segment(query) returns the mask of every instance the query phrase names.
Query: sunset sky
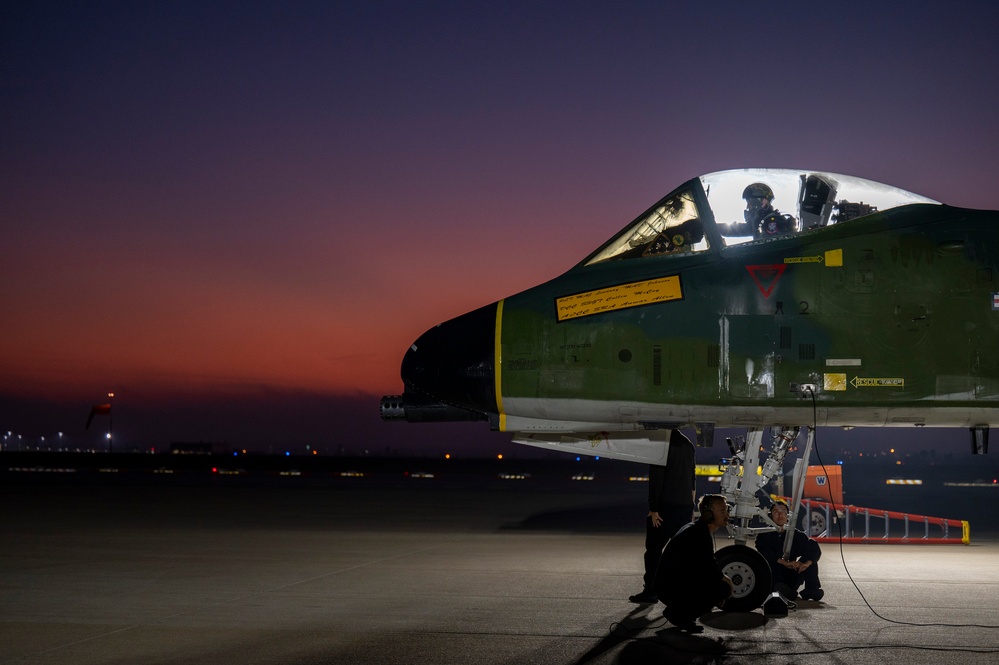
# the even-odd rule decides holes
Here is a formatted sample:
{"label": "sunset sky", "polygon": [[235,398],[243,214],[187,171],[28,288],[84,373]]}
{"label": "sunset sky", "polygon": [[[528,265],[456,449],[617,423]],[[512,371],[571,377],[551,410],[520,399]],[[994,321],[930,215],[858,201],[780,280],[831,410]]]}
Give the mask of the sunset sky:
{"label": "sunset sky", "polygon": [[999,38],[999,7],[994,2],[819,3],[243,2],[5,3],[0,12],[0,238],[0,428],[36,438],[61,431],[81,442],[95,437],[82,429],[89,409],[115,390],[115,428],[124,446],[202,440],[261,447],[271,442],[407,450],[407,443],[472,451],[479,441],[500,447],[509,437],[466,426],[427,429],[378,421],[377,397],[401,391],[399,365],[404,351],[424,329],[550,278],[569,268],[670,189],[701,173],[746,166],[801,167],[850,174],[892,184],[956,206],[999,209]]}

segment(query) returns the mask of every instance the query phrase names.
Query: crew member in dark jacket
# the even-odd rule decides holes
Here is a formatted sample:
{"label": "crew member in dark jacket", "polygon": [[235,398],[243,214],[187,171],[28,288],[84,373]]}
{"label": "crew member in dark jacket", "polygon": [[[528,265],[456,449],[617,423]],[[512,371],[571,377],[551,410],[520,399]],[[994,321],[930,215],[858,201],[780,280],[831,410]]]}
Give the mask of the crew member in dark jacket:
{"label": "crew member in dark jacket", "polygon": [[669,540],[662,554],[653,587],[666,607],[662,614],[674,625],[687,632],[702,632],[703,628],[697,625],[694,621],[716,606],[722,607],[733,591],[732,582],[722,571],[715,558],[713,536],[714,531],[728,523],[728,506],[723,496],[715,494],[702,497],[699,505],[700,517],[682,528]]}
{"label": "crew member in dark jacket", "polygon": [[649,465],[649,495],[645,545],[643,589],[640,593],[630,596],[629,601],[639,603],[655,603],[659,599],[652,587],[662,551],[668,540],[684,525],[690,521],[693,512],[695,492],[695,451],[692,443],[680,430],[674,429],[671,433],[665,466]]}
{"label": "crew member in dark jacket", "polygon": [[784,559],[784,552],[789,510],[788,505],[783,499],[777,499],[771,507],[770,516],[778,527],[777,531],[757,535],[755,544],[757,549],[767,561],[771,568],[773,581],[773,590],[779,592],[790,601],[799,597],[798,590],[804,584],[800,597],[807,600],[819,601],[824,595],[819,578],[817,563],[822,553],[817,542],[798,529],[791,529],[793,540],[788,558]]}

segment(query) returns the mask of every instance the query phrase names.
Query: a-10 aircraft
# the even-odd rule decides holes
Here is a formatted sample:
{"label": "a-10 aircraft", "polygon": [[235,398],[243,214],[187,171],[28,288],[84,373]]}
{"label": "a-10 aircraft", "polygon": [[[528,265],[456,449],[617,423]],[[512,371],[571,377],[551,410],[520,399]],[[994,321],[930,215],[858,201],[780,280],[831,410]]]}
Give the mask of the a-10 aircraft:
{"label": "a-10 aircraft", "polygon": [[[752,609],[769,593],[769,568],[744,542],[761,528],[749,526],[754,517],[773,527],[756,495],[782,467],[784,456],[802,428],[809,432],[804,459],[809,455],[814,427],[956,427],[970,430],[973,453],[987,452],[989,426],[999,424],[999,212],[957,208],[890,186],[855,177],[809,170],[744,169],[717,172],[690,180],[669,193],[575,267],[552,280],[433,327],[412,344],[402,362],[403,395],[382,398],[382,418],[415,422],[481,420],[525,445],[654,464],[664,462],[671,429],[694,426],[699,445],[710,445],[716,428],[747,428],[746,446],[737,452],[720,488],[733,506],[731,531],[737,544],[719,551],[726,572],[738,582],[728,609]],[[773,437],[761,475],[742,471],[757,468],[764,431]],[[794,487],[799,501],[804,474],[799,472]]]}

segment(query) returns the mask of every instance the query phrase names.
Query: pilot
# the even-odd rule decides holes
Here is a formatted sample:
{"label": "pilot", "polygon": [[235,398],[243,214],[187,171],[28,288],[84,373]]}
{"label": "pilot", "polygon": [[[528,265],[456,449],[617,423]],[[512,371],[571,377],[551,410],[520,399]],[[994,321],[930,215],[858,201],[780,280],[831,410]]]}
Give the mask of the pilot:
{"label": "pilot", "polygon": [[744,222],[730,224],[728,230],[724,231],[724,235],[751,235],[756,239],[774,237],[794,232],[797,228],[797,222],[793,216],[783,214],[773,207],[774,194],[771,188],[766,184],[757,182],[749,185],[744,189],[742,197],[746,202],[746,208],[744,212]]}
{"label": "pilot", "polygon": [[773,575],[773,589],[789,600],[796,600],[799,595],[798,589],[804,585],[800,593],[801,599],[819,601],[825,595],[819,580],[817,563],[822,553],[817,542],[798,529],[790,528],[793,540],[788,558],[784,559],[784,551],[789,510],[788,505],[783,499],[777,499],[771,507],[770,514],[771,518],[777,526],[777,531],[758,534],[755,542],[756,548],[769,564]]}

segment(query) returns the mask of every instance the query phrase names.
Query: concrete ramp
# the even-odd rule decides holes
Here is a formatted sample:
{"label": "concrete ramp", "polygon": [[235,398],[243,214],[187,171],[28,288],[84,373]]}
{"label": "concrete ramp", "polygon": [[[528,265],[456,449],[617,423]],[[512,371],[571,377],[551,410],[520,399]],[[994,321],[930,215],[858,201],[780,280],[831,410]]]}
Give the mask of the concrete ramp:
{"label": "concrete ramp", "polygon": [[[348,486],[286,486],[276,483],[245,488],[171,485],[134,487],[21,485],[3,488],[0,551],[0,664],[39,665],[277,663],[291,664],[532,663],[781,663],[822,662],[936,664],[942,662],[993,663],[999,660],[999,542],[979,539],[968,546],[823,545],[821,568],[826,602],[802,602],[786,618],[716,612],[704,618],[705,632],[694,636],[675,631],[661,616],[662,606],[634,606],[626,598],[640,589],[644,514],[640,514],[643,486],[607,497],[582,485],[578,491],[541,492],[483,487],[418,486],[353,489]],[[581,516],[591,509],[604,521],[616,505],[621,523],[635,523],[633,531],[585,530]]]}

